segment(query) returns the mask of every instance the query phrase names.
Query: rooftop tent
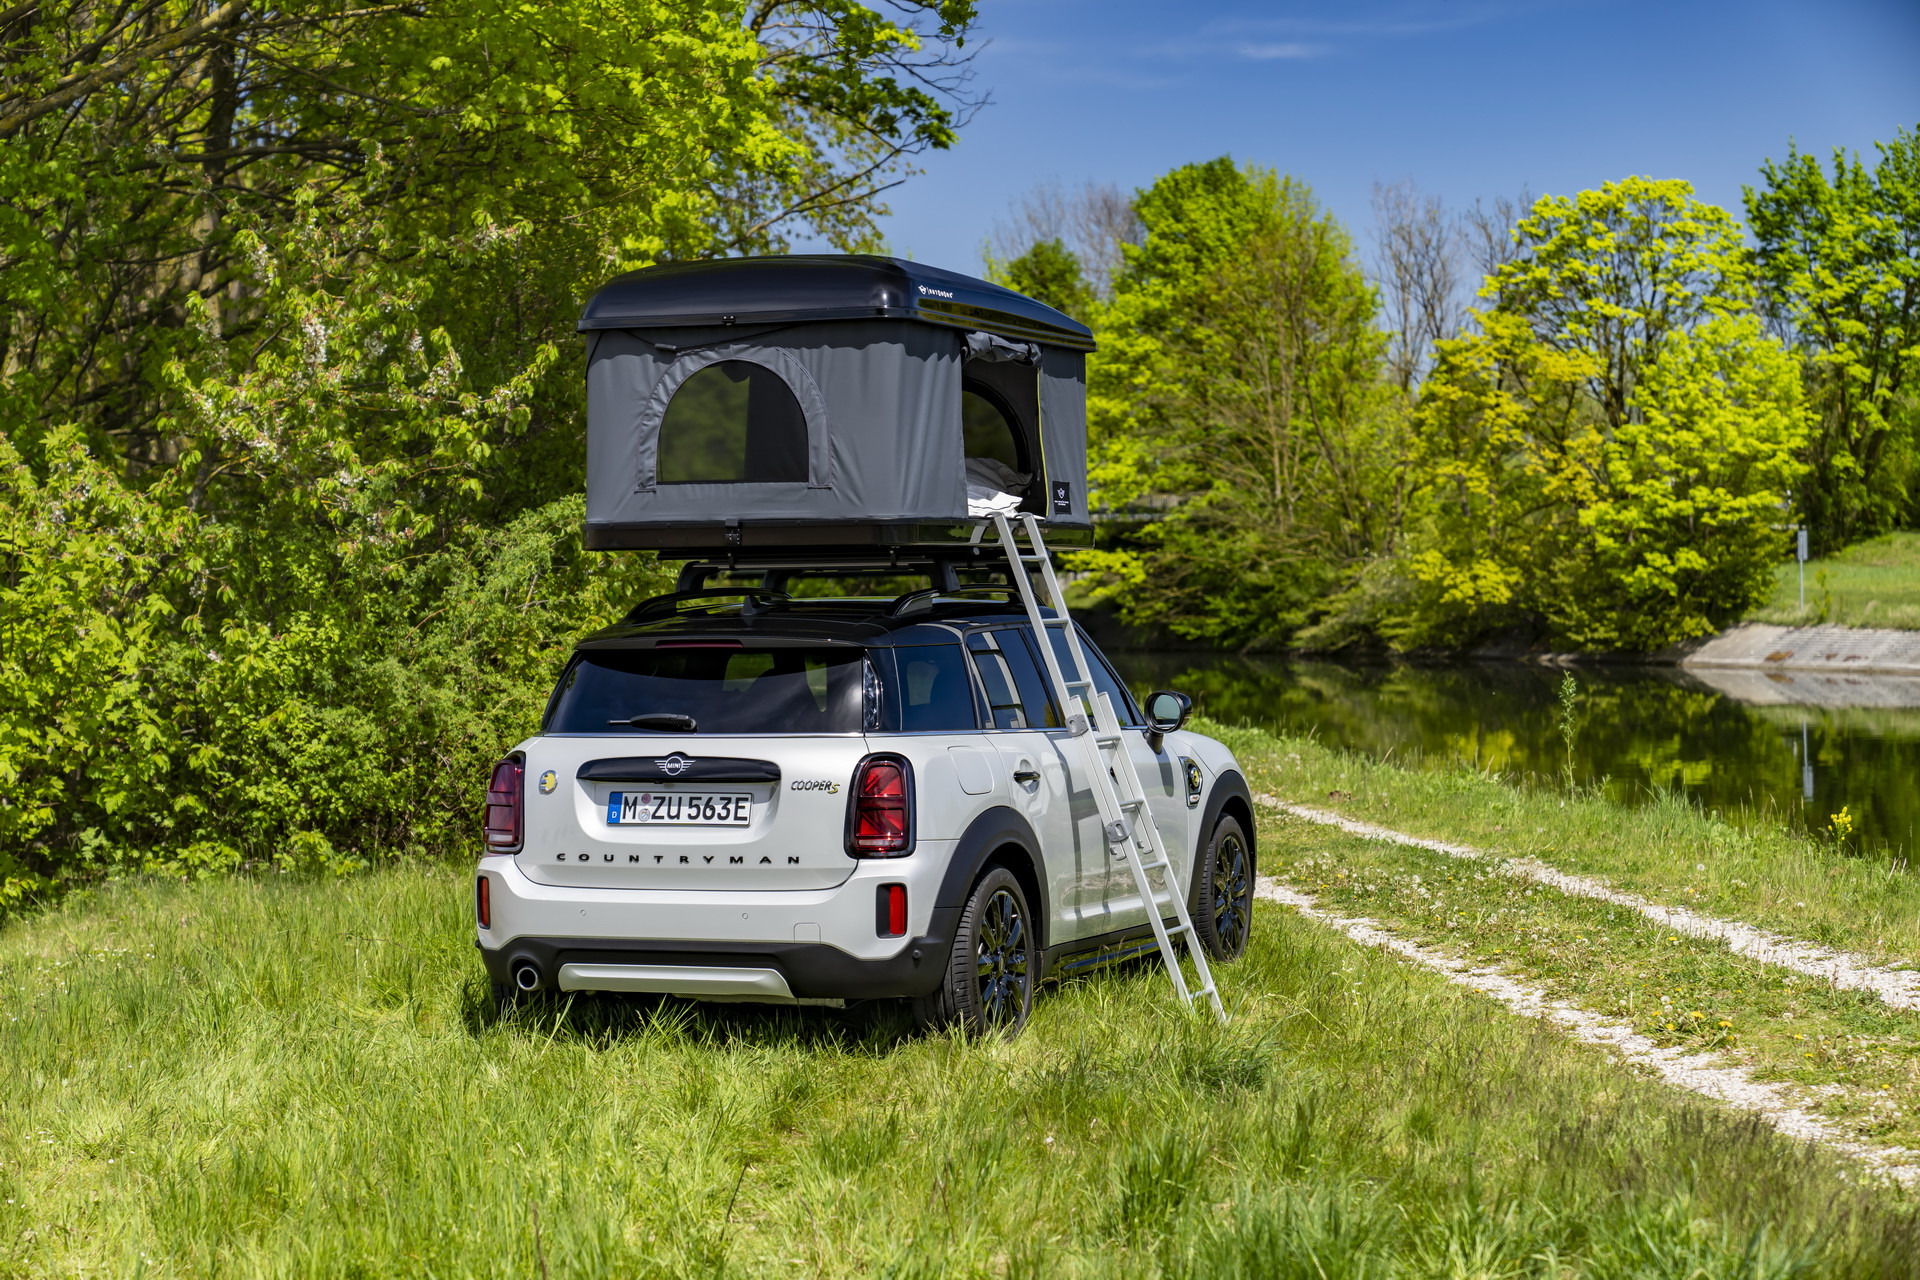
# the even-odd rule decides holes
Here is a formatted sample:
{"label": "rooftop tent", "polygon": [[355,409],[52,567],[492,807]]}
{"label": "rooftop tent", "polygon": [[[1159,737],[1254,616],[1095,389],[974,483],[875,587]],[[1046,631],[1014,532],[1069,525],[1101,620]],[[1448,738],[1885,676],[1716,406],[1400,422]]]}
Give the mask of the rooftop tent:
{"label": "rooftop tent", "polygon": [[1027,297],[983,281],[898,259],[864,255],[795,255],[670,264],[619,276],[592,296],[578,321],[588,349],[587,546],[596,549],[649,548],[688,554],[732,550],[934,546],[967,540],[982,524],[969,508],[969,479],[977,499],[1001,491],[1047,521],[1049,539],[1071,542],[1091,529],[1087,508],[1084,363],[1093,341],[1087,327]]}

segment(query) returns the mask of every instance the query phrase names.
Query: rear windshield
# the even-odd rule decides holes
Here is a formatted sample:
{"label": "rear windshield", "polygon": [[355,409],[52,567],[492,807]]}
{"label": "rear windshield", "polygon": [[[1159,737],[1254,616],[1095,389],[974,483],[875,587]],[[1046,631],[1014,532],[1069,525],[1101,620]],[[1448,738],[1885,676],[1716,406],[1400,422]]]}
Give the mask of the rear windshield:
{"label": "rear windshield", "polygon": [[860,649],[729,648],[596,650],[578,654],[562,677],[547,718],[545,732],[591,734],[683,734],[850,733],[863,731],[865,692],[873,680]]}

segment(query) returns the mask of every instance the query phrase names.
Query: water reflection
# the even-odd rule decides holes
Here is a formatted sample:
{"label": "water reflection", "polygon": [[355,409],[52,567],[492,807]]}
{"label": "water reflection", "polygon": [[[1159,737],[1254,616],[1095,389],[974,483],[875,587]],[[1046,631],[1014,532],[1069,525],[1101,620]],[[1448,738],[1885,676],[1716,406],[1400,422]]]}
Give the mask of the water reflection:
{"label": "water reflection", "polygon": [[1293,732],[1417,767],[1473,767],[1532,782],[1602,782],[1614,798],[1633,802],[1670,789],[1732,816],[1769,816],[1804,829],[1823,828],[1844,805],[1851,814],[1858,846],[1907,852],[1920,828],[1920,680],[1629,667],[1579,668],[1570,747],[1562,732],[1559,694],[1563,670],[1521,663],[1442,666],[1358,665],[1181,653],[1119,652],[1111,656],[1136,689],[1173,688],[1190,694],[1203,715]]}

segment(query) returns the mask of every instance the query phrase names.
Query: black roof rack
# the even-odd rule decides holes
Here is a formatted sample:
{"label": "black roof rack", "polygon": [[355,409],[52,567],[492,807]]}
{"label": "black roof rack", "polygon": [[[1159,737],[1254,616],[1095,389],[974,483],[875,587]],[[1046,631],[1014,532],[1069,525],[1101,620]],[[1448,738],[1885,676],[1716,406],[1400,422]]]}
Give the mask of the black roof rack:
{"label": "black roof rack", "polygon": [[601,288],[586,303],[577,325],[581,331],[882,318],[900,318],[1087,351],[1095,347],[1089,327],[1042,303],[990,282],[908,260],[874,255],[785,255],[671,263],[621,275]]}

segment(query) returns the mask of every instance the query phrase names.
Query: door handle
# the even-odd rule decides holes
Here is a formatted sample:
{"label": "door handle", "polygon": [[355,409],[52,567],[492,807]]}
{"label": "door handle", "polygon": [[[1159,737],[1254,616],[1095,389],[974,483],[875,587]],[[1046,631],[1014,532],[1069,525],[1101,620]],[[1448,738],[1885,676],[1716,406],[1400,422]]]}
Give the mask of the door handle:
{"label": "door handle", "polygon": [[1014,781],[1019,784],[1038,783],[1041,778],[1040,771],[1031,767],[1022,767],[1014,770],[1011,776]]}

